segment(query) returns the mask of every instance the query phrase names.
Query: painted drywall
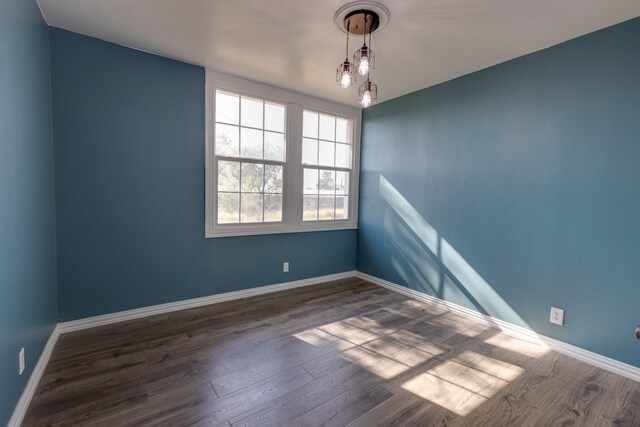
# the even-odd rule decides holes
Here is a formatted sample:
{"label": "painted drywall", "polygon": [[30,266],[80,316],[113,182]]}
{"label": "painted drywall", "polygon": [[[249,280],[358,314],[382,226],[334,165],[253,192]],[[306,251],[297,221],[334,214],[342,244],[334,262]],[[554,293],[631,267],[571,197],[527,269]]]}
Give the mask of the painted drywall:
{"label": "painted drywall", "polygon": [[[640,366],[640,342],[634,339],[634,329],[640,322],[640,225],[640,196],[640,19],[636,19],[467,76],[366,109],[363,119],[357,270],[469,307],[503,320],[530,327],[541,333],[636,366]],[[566,309],[564,328],[548,323],[551,305]]]}
{"label": "painted drywall", "polygon": [[[129,309],[264,285],[353,270],[355,266],[356,230],[210,239],[204,239],[205,189],[204,151],[204,69],[58,29],[51,28],[51,40],[56,180],[57,228],[60,320],[65,321]],[[282,261],[290,261],[290,273],[282,273]]]}
{"label": "painted drywall", "polygon": [[[49,33],[35,1],[29,0],[3,0],[0,4],[0,425],[6,425],[55,324],[57,315],[53,152],[51,125],[51,97],[49,45]],[[18,352],[25,347],[26,368],[22,376],[18,376]]]}

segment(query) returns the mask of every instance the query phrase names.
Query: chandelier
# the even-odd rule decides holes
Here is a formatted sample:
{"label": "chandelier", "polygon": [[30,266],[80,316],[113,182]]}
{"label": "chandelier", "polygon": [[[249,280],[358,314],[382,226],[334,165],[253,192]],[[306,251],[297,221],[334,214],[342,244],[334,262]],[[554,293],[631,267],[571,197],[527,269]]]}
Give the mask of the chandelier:
{"label": "chandelier", "polygon": [[[375,69],[375,54],[372,49],[372,33],[379,29],[382,23],[386,24],[389,20],[389,12],[384,6],[376,2],[354,2],[346,5],[339,9],[334,18],[338,26],[347,33],[345,60],[336,69],[336,82],[343,88],[347,88],[356,83],[358,75],[365,77],[366,81],[360,85],[358,92],[358,101],[365,109],[377,101],[377,85],[370,81],[370,72]],[[363,45],[352,56],[352,62],[349,56],[349,36],[362,36]]]}

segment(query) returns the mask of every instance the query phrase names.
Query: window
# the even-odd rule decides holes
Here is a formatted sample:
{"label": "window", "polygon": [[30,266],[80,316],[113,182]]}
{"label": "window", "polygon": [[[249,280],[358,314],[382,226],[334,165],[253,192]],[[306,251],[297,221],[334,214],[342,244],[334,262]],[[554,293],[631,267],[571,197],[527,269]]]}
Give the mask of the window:
{"label": "window", "polygon": [[206,99],[206,237],[218,237],[259,234],[346,229],[357,227],[357,178],[360,110],[213,72],[207,70]]}
{"label": "window", "polygon": [[[303,121],[302,162],[304,166],[303,221],[347,220],[349,216],[349,184],[352,167],[351,152],[353,129],[353,120],[307,110],[303,111]],[[317,166],[312,168],[306,166]]]}
{"label": "window", "polygon": [[274,222],[282,222],[283,200],[283,171],[285,163],[285,115],[286,109],[285,105],[270,102],[217,89],[216,94],[215,149],[217,168],[217,224],[226,224]]}

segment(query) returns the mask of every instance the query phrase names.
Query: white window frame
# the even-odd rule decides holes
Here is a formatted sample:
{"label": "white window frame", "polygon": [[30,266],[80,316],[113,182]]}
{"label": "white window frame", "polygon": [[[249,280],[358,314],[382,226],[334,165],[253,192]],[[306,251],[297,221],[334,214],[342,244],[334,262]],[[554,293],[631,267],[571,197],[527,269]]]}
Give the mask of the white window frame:
{"label": "white window frame", "polygon": [[[353,229],[357,229],[360,147],[360,127],[361,113],[360,109],[240,78],[212,71],[207,69],[205,83],[205,238],[257,235]],[[283,203],[283,222],[217,224],[217,163],[215,153],[215,102],[217,89],[233,92],[286,105],[286,163],[284,168]],[[349,218],[345,220],[331,220],[303,221],[303,176],[302,151],[302,128],[303,109],[315,111],[345,118],[353,121],[352,166],[349,187]],[[322,166],[305,165],[309,167],[322,169]]]}

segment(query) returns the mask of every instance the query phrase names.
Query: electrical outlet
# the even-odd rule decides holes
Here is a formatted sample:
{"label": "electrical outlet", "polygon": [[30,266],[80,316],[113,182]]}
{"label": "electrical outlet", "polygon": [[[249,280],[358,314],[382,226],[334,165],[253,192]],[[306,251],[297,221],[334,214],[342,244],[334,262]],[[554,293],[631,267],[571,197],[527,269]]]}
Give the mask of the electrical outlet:
{"label": "electrical outlet", "polygon": [[284,262],[283,265],[283,272],[289,272],[289,262]]}
{"label": "electrical outlet", "polygon": [[553,307],[551,307],[550,318],[550,322],[561,326],[564,324],[564,310],[559,308]]}
{"label": "electrical outlet", "polygon": [[25,368],[25,352],[24,348],[22,348],[18,355],[19,357],[19,375],[23,375],[22,374]]}

